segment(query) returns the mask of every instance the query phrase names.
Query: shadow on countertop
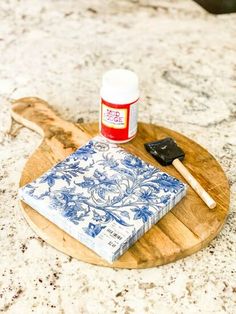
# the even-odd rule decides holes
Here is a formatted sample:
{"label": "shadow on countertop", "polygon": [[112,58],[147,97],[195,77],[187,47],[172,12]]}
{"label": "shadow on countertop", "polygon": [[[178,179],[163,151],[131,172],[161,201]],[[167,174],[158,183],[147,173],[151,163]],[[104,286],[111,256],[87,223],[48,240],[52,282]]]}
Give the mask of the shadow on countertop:
{"label": "shadow on countertop", "polygon": [[216,14],[220,14],[231,13],[236,12],[236,0],[193,0],[201,6],[206,10],[211,13]]}

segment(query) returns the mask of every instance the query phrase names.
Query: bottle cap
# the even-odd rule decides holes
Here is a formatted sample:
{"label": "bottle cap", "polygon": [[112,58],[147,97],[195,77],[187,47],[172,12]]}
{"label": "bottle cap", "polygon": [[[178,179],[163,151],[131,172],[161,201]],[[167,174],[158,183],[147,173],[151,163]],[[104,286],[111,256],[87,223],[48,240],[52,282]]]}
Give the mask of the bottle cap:
{"label": "bottle cap", "polygon": [[104,100],[114,104],[126,104],[131,103],[135,101],[139,98],[139,91],[138,84],[139,84],[137,75],[132,71],[124,69],[114,69],[107,72],[103,75],[101,92],[101,96]]}

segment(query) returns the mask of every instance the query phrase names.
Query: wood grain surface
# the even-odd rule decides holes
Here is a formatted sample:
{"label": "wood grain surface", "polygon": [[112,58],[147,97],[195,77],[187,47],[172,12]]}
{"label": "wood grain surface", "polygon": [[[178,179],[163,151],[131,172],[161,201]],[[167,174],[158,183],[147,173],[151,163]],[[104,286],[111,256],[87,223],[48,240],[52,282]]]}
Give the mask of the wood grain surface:
{"label": "wood grain surface", "polygon": [[[145,150],[143,144],[149,141],[153,141],[168,136],[174,138],[186,154],[184,163],[206,190],[217,201],[217,206],[213,209],[209,209],[190,186],[186,197],[155,225],[122,256],[112,264],[106,262],[86,247],[49,221],[23,202],[20,202],[21,209],[27,221],[34,231],[45,241],[57,249],[84,262],[111,267],[126,268],[143,268],[152,267],[172,262],[196,252],[207,245],[219,232],[223,226],[228,213],[229,203],[229,188],[226,176],[218,163],[210,153],[195,142],[188,138],[172,130],[151,124],[139,123],[138,133],[135,139],[128,143],[121,145],[128,151],[135,154],[151,164],[186,182],[173,166],[161,167]],[[17,121],[41,134],[43,138],[42,143],[27,161],[23,170],[20,182],[20,186],[27,184],[39,176],[78,148],[90,138],[98,133],[98,123],[82,124],[74,124],[61,119],[52,111],[47,103],[39,98],[23,98],[15,101],[12,107],[12,116]]]}

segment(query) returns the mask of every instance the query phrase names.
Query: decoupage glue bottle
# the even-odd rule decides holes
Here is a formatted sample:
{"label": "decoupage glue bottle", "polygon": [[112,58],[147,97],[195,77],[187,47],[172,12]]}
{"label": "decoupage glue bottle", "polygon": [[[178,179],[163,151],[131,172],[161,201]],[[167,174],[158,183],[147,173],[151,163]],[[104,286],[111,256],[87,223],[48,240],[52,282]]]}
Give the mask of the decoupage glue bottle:
{"label": "decoupage glue bottle", "polygon": [[134,138],[137,132],[138,103],[139,97],[138,77],[135,73],[129,70],[121,69],[115,69],[107,72],[103,75],[101,91],[100,124],[100,131],[103,136],[111,142],[120,143],[124,143],[129,141]]}

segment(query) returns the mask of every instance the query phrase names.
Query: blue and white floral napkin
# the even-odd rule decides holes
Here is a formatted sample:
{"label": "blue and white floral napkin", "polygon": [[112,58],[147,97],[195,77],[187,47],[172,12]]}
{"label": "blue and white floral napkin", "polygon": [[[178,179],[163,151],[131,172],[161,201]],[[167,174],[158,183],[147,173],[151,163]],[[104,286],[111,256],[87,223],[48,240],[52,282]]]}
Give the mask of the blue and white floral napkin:
{"label": "blue and white floral napkin", "polygon": [[118,258],[139,238],[169,211],[186,193],[186,185],[175,178],[163,172],[124,150],[115,144],[110,143],[100,136],[96,136],[75,152],[34,181],[21,188],[19,192],[21,199],[41,214],[79,241],[94,251],[108,262],[112,262]]}

